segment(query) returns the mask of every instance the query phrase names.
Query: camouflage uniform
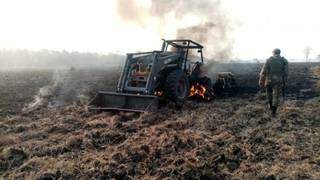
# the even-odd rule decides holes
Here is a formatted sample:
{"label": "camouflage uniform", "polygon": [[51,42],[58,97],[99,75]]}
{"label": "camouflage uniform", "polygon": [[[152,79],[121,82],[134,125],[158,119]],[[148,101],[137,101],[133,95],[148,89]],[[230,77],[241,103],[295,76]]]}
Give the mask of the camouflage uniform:
{"label": "camouflage uniform", "polygon": [[288,72],[288,62],[285,58],[280,56],[280,53],[274,55],[269,58],[268,58],[261,71],[260,76],[259,84],[265,86],[267,91],[267,95],[270,107],[272,111],[273,115],[275,115],[278,105],[279,99],[279,95],[282,87],[287,80]]}

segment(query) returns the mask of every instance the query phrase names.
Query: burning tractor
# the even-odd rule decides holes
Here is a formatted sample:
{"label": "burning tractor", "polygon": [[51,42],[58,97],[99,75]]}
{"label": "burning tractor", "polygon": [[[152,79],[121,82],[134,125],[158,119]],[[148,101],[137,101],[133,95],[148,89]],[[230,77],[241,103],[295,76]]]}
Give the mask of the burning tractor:
{"label": "burning tractor", "polygon": [[[118,84],[116,92],[111,92],[99,91],[95,98],[89,104],[89,109],[96,110],[114,110],[140,112],[151,111],[155,111],[159,106],[159,101],[171,101],[175,103],[176,107],[182,107],[188,97],[198,97],[205,100],[211,100],[214,95],[214,86],[210,78],[205,76],[201,77],[202,66],[204,62],[202,50],[203,46],[191,40],[163,40],[162,51],[157,51],[127,54],[127,58]],[[221,81],[226,84],[230,80],[227,78]],[[229,77],[231,77],[229,72]]]}

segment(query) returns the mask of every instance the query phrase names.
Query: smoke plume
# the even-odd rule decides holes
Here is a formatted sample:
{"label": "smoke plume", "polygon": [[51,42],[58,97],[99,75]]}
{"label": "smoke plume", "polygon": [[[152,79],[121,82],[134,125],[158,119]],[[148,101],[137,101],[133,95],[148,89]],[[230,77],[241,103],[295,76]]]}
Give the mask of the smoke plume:
{"label": "smoke plume", "polygon": [[[175,38],[191,39],[200,43],[205,46],[204,52],[206,57],[215,60],[228,60],[232,54],[232,48],[233,50],[231,34],[233,22],[224,11],[220,0],[174,0],[176,1],[168,0],[149,0],[149,6],[140,6],[144,2],[137,0],[131,0],[127,1],[123,0],[118,0],[118,11],[119,15],[124,21],[137,24],[142,27],[147,27],[149,22],[157,19],[158,23],[159,38],[167,38],[166,28],[175,33]],[[155,26],[153,22],[151,26]]]}
{"label": "smoke plume", "polygon": [[[70,104],[80,102],[78,103],[83,103],[88,102],[89,98],[86,94],[88,84],[86,81],[80,81],[81,77],[77,77],[77,70],[73,69],[68,70],[66,69],[56,69],[53,74],[51,83],[39,89],[39,92],[35,95],[34,100],[23,109],[24,112],[29,112],[41,107],[58,107]],[[80,72],[83,73],[85,72]]]}
{"label": "smoke plume", "polygon": [[[119,0],[117,1],[118,5],[118,11],[121,16],[122,19],[129,22],[131,21],[132,22],[139,24],[140,26],[144,26],[146,17],[145,11],[142,11],[141,8],[138,3],[135,2],[135,0]],[[134,21],[131,20],[135,19],[134,20]]]}

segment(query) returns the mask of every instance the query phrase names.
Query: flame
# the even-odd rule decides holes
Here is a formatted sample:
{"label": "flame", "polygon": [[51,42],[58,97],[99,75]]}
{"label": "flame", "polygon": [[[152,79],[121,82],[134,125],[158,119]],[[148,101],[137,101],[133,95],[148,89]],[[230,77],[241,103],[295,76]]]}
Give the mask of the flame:
{"label": "flame", "polygon": [[159,97],[163,96],[164,92],[162,91],[156,91],[155,90],[154,95]]}
{"label": "flame", "polygon": [[195,96],[199,96],[203,98],[204,100],[205,98],[205,94],[207,90],[204,86],[199,84],[198,82],[196,85],[192,85],[190,89],[189,96],[190,97]]}

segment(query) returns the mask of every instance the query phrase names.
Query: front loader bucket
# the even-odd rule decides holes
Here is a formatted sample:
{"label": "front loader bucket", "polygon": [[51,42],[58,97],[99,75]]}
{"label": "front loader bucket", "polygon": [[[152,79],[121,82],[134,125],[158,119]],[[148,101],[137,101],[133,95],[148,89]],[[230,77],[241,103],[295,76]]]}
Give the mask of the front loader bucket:
{"label": "front loader bucket", "polygon": [[141,95],[133,94],[121,93],[109,92],[99,91],[98,93],[93,100],[89,103],[88,108],[90,110],[102,110],[111,111],[113,110],[118,111],[122,111],[141,112],[156,111],[158,108],[158,100],[157,96],[147,95]]}

